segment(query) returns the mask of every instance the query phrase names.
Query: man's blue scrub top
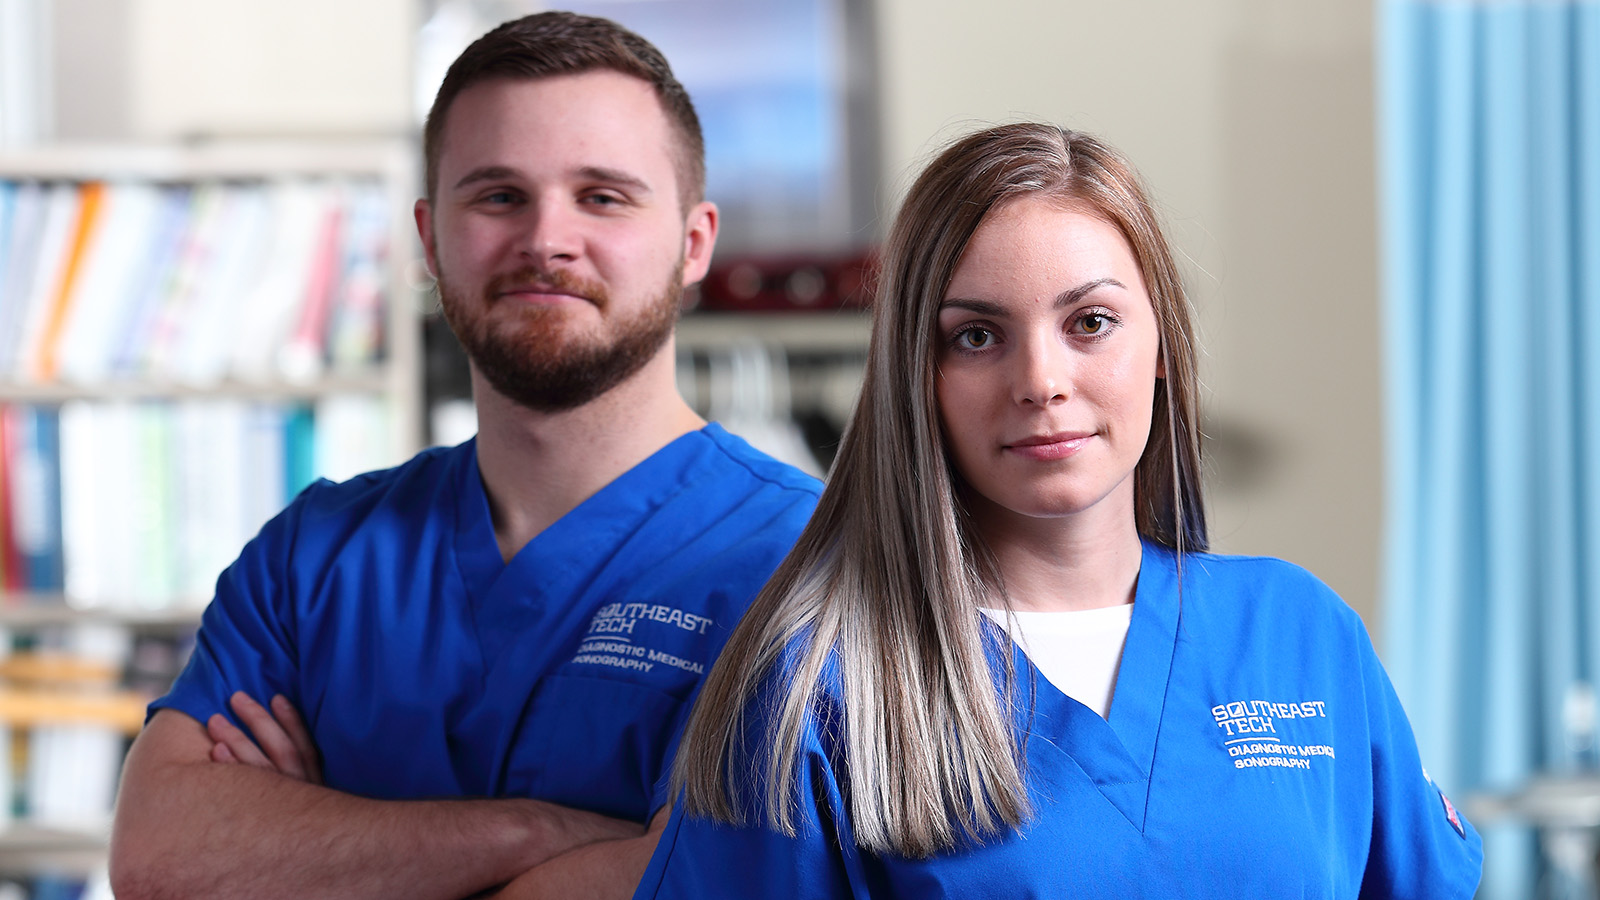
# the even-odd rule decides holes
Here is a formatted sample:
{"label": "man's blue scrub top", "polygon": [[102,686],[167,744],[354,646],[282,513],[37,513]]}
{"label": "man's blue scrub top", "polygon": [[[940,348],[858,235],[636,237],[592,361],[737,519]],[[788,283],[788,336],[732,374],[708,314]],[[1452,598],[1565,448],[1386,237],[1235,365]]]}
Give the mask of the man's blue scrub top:
{"label": "man's blue scrub top", "polygon": [[1032,815],[1020,830],[924,860],[874,856],[854,846],[846,803],[850,787],[834,730],[843,720],[835,674],[825,685],[803,745],[798,788],[802,821],[796,839],[756,826],[722,826],[675,811],[635,897],[927,897],[1282,898],[1469,898],[1480,880],[1481,839],[1425,775],[1407,720],[1356,614],[1306,571],[1275,559],[1186,555],[1180,598],[1174,553],[1146,543],[1133,615],[1108,721],[1059,692],[1014,647]]}
{"label": "man's blue scrub top", "polygon": [[820,484],[713,425],[681,437],[604,488],[527,544],[508,564],[500,557],[472,443],[424,452],[400,467],[339,483],[315,483],[261,531],[220,579],[189,663],[171,691],[149,709],[174,708],[204,723],[238,689],[262,701],[281,692],[303,713],[318,746],[328,787],[376,798],[530,797],[643,822],[663,803],[663,780],[694,693],[742,612],[792,545],[815,506]]}

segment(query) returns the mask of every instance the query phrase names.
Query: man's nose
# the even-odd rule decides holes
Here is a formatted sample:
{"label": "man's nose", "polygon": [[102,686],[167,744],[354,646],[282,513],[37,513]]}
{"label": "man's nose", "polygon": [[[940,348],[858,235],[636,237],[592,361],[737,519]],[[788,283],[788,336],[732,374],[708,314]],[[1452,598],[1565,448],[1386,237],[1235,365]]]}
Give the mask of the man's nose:
{"label": "man's nose", "polygon": [[530,205],[522,250],[538,263],[572,261],[580,255],[582,244],[577,211],[554,199],[543,199]]}

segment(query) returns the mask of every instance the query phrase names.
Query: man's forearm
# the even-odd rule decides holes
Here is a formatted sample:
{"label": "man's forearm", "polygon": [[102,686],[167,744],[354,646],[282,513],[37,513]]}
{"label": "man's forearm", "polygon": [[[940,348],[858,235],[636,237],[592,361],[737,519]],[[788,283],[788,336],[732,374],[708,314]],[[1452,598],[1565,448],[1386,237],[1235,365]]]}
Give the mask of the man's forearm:
{"label": "man's forearm", "polygon": [[459,898],[505,882],[561,853],[595,841],[638,835],[640,826],[530,800],[379,801],[349,795],[248,766],[152,757],[136,742],[125,771],[112,842],[112,876],[118,898],[228,897]]}
{"label": "man's forearm", "polygon": [[495,896],[496,900],[625,900],[632,897],[658,843],[670,813],[669,807],[660,811],[646,834],[638,837],[586,844],[554,857],[523,874]]}

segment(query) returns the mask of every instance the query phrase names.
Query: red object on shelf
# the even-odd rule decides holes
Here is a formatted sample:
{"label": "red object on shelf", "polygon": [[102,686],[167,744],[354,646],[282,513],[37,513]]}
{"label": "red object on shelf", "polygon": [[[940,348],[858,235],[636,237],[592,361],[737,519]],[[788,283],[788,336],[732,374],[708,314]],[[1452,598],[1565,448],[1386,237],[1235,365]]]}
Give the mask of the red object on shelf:
{"label": "red object on shelf", "polygon": [[870,305],[876,273],[876,252],[869,250],[843,256],[736,257],[715,262],[699,287],[697,309],[712,311],[780,311],[829,310],[841,308],[864,308]]}

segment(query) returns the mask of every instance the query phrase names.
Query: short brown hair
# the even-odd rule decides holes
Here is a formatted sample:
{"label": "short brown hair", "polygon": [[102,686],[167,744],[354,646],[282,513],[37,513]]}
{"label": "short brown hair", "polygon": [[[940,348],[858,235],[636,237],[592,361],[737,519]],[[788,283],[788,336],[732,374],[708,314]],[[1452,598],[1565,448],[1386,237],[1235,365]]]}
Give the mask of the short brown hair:
{"label": "short brown hair", "polygon": [[688,94],[659,50],[647,40],[608,19],[552,10],[505,22],[477,39],[450,65],[427,118],[423,133],[426,191],[430,200],[434,197],[446,118],[458,94],[474,84],[498,78],[537,79],[607,69],[636,77],[651,85],[680,144],[676,164],[680,201],[685,209],[703,198],[705,182],[704,143],[698,118]]}

